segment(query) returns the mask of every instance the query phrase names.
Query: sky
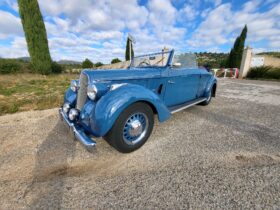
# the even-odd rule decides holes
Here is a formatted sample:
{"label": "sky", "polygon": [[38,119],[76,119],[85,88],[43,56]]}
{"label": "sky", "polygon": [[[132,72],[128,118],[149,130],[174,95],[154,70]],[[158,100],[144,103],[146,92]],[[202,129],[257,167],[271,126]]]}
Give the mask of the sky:
{"label": "sky", "polygon": [[[135,55],[139,55],[159,51],[164,47],[182,52],[229,52],[236,38],[246,23],[248,27],[246,45],[253,47],[254,52],[271,51],[280,51],[280,0],[257,0],[249,1],[233,0],[229,1],[221,0],[96,0],[38,0],[43,17],[47,32],[50,51],[53,60],[59,61],[63,59],[81,61],[88,58],[94,62],[100,61],[106,63],[117,57],[124,61],[124,55],[127,35],[131,34],[136,40],[134,47]],[[7,58],[22,57],[29,56],[20,19],[16,0],[0,0],[0,57]]]}

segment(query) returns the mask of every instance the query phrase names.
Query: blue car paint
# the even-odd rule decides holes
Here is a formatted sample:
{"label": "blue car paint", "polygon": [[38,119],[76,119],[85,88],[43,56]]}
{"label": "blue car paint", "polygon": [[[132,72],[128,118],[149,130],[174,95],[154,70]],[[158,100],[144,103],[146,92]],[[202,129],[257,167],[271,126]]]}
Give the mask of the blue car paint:
{"label": "blue car paint", "polygon": [[94,112],[91,113],[90,120],[91,128],[94,132],[94,134],[98,136],[102,136],[106,134],[110,129],[113,125],[120,113],[124,110],[130,105],[136,102],[140,101],[145,102],[151,105],[156,109],[158,116],[159,121],[162,122],[166,120],[171,116],[170,112],[161,99],[156,94],[144,87],[139,85],[131,84],[126,84],[112,91],[110,91],[97,101]]}
{"label": "blue car paint", "polygon": [[[204,96],[207,97],[209,96],[214,85],[216,85],[216,89],[217,87],[217,81],[216,77],[213,76],[212,78],[211,76],[207,83],[206,88],[204,92]],[[214,95],[215,97],[215,92]]]}
{"label": "blue car paint", "polygon": [[[80,113],[80,118],[78,122],[87,132],[92,134],[97,137],[104,136],[111,128],[122,111],[126,109],[130,105],[138,101],[144,101],[154,106],[158,114],[158,118],[161,123],[170,117],[170,112],[168,107],[182,103],[202,96],[207,97],[211,89],[216,82],[216,78],[204,69],[185,69],[181,68],[177,69],[170,67],[171,55],[168,60],[166,67],[150,68],[133,68],[126,70],[85,70],[81,73],[87,75],[89,83],[97,85],[98,95],[96,102],[88,99]],[[65,95],[65,101],[69,102],[74,108],[77,95],[69,88]],[[126,84],[116,89],[110,92],[110,87],[114,84]],[[168,80],[175,80],[179,83],[177,88],[171,83]]]}
{"label": "blue car paint", "polygon": [[64,96],[64,103],[67,102],[71,104],[69,105],[72,105],[73,108],[76,101],[77,95],[75,92],[74,92],[69,88],[68,88]]}
{"label": "blue car paint", "polygon": [[[164,100],[165,103],[168,107],[176,105],[181,104],[187,101],[194,100],[197,96],[197,92],[199,84],[201,71],[197,69],[171,69],[168,73],[168,79],[166,84],[166,88]],[[175,93],[181,93],[179,94],[173,94]]]}

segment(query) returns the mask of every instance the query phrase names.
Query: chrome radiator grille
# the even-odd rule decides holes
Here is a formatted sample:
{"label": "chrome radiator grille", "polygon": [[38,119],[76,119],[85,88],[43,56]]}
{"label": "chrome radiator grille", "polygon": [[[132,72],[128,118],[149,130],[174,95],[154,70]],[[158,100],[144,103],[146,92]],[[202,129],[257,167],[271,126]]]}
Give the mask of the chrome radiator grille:
{"label": "chrome radiator grille", "polygon": [[86,75],[82,73],[80,76],[79,83],[81,84],[79,84],[80,86],[78,92],[77,99],[76,108],[81,111],[86,101],[87,97],[87,93],[88,79]]}

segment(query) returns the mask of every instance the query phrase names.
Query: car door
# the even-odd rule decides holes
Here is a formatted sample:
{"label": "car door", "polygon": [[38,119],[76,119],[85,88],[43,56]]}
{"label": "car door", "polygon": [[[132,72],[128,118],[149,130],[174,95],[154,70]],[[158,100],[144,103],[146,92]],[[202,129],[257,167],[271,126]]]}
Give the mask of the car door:
{"label": "car door", "polygon": [[199,72],[195,69],[185,69],[181,68],[177,69],[170,68],[168,73],[168,77],[166,79],[166,87],[164,97],[165,104],[169,107],[185,103],[185,102],[193,100],[197,98],[198,86],[199,86],[200,76]]}
{"label": "car door", "polygon": [[197,96],[199,97],[203,97],[205,96],[205,92],[207,84],[212,74],[203,69],[198,71],[200,71],[200,80],[198,90]]}

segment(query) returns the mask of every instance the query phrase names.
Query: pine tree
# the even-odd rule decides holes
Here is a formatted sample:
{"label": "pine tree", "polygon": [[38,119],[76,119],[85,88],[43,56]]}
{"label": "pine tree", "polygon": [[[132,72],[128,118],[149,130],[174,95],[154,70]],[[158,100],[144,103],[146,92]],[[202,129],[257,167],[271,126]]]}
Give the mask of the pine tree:
{"label": "pine tree", "polygon": [[51,63],[52,63],[48,45],[46,30],[37,0],[18,0],[19,12],[24,31],[29,53],[31,60],[32,65],[35,71],[43,74],[47,74],[51,73]]}
{"label": "pine tree", "polygon": [[234,43],[234,45],[230,52],[227,62],[227,67],[232,68],[240,68],[242,57],[244,47],[247,33],[247,25],[245,25],[240,35],[240,36],[237,37]]}
{"label": "pine tree", "polygon": [[[130,60],[130,42],[128,38],[127,39],[126,48],[125,57],[126,61]],[[132,59],[134,57],[134,53],[132,43],[131,45],[131,49]]]}

